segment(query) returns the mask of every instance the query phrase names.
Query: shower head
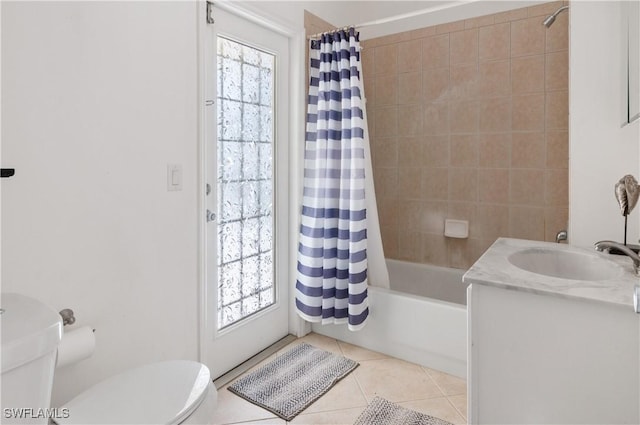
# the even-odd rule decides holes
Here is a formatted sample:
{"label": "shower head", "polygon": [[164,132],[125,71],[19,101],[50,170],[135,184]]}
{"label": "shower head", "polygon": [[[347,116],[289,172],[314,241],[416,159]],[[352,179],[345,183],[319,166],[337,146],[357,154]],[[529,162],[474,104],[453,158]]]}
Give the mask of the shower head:
{"label": "shower head", "polygon": [[555,22],[557,15],[563,11],[563,10],[567,10],[570,6],[565,6],[561,7],[552,14],[545,18],[543,22],[543,25],[547,28],[548,28]]}

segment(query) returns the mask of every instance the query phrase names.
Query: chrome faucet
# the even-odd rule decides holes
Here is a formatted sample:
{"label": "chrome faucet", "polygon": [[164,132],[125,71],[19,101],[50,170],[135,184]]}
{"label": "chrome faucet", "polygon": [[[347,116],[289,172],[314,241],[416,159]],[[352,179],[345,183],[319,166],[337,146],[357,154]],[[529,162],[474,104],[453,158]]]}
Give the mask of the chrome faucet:
{"label": "chrome faucet", "polygon": [[556,243],[560,243],[562,241],[567,241],[568,239],[568,234],[567,230],[560,230],[556,235]]}
{"label": "chrome faucet", "polygon": [[640,256],[632,250],[626,246],[620,243],[612,241],[605,240],[595,243],[595,249],[600,252],[606,252],[613,248],[617,249],[632,259],[634,267],[635,274],[640,277]]}

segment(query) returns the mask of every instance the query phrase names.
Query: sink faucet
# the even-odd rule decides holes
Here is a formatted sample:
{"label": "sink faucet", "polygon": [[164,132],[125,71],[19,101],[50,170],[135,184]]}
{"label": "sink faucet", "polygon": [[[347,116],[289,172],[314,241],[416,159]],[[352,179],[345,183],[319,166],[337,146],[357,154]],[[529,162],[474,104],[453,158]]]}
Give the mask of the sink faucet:
{"label": "sink faucet", "polygon": [[614,248],[620,251],[631,258],[633,262],[635,274],[640,277],[640,256],[632,250],[626,246],[620,243],[612,241],[605,240],[595,243],[595,249],[600,252],[604,252],[608,251],[613,248]]}

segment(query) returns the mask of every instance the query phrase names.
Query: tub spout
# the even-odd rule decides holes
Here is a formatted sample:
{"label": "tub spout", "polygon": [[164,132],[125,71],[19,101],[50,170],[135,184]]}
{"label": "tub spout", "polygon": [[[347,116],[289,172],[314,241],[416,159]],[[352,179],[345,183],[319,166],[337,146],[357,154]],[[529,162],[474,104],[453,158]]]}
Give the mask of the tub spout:
{"label": "tub spout", "polygon": [[610,241],[605,240],[595,243],[595,250],[602,252],[606,252],[613,248],[614,248],[620,251],[631,258],[633,262],[635,274],[640,277],[640,257],[632,250],[626,246],[618,242]]}

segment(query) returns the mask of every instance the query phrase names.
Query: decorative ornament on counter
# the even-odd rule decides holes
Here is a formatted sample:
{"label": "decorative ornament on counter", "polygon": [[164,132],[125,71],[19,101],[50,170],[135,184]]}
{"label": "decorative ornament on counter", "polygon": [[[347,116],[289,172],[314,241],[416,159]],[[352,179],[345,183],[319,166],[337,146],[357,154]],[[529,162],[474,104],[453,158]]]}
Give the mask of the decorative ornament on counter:
{"label": "decorative ornament on counter", "polygon": [[624,245],[627,245],[627,217],[636,205],[640,194],[640,188],[636,179],[631,175],[624,175],[615,185],[615,196],[620,207],[621,213],[625,218],[624,237]]}

